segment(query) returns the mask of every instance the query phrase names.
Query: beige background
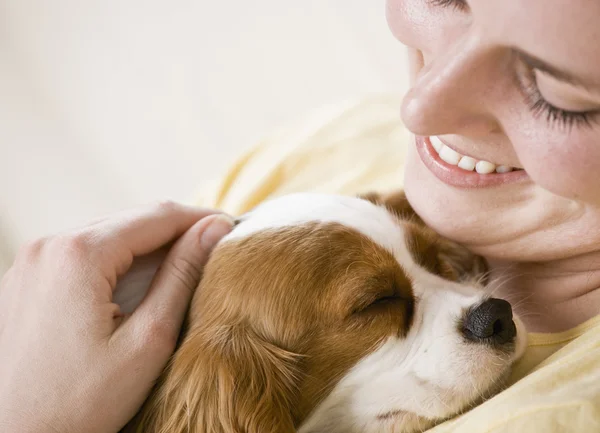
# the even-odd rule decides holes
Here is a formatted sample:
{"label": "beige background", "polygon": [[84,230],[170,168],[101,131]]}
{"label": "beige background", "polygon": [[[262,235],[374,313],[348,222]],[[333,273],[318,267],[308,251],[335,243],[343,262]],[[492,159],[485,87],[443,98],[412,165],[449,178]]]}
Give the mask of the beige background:
{"label": "beige background", "polygon": [[277,127],[326,104],[378,93],[401,93],[405,87],[404,48],[392,38],[385,23],[384,0],[173,0],[0,0],[0,270],[10,262],[15,250],[23,241],[74,226],[98,215],[132,205],[164,198],[186,200],[192,197],[200,184],[216,176],[238,153]]}

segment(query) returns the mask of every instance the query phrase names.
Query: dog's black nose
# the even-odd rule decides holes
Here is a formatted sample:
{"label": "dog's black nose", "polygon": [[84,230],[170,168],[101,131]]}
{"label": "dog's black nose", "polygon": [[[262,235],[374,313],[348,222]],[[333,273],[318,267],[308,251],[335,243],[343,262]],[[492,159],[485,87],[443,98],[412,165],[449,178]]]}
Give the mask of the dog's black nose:
{"label": "dog's black nose", "polygon": [[489,342],[499,344],[504,344],[512,341],[516,335],[516,328],[512,319],[513,317],[511,305],[505,300],[491,298],[476,307],[468,311],[463,322],[463,333],[466,338],[474,341]]}

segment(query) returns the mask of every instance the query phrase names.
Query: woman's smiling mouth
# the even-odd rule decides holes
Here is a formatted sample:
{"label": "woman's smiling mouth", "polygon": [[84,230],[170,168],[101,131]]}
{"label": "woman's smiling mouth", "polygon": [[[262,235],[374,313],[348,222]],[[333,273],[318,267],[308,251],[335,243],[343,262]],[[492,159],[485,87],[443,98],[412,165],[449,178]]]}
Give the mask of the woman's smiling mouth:
{"label": "woman's smiling mouth", "polygon": [[443,182],[452,186],[464,188],[484,187],[527,180],[528,176],[524,170],[519,168],[496,164],[492,162],[476,159],[470,156],[462,155],[442,142],[437,136],[426,137],[422,136],[416,136],[416,146],[421,159],[430,171]]}

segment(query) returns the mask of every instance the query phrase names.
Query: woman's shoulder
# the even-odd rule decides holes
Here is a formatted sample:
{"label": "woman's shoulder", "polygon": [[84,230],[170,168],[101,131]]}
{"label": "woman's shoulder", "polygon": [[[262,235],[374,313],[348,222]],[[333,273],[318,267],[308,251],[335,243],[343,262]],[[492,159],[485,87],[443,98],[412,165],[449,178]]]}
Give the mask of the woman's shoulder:
{"label": "woman's shoulder", "polygon": [[398,108],[401,98],[387,95],[372,97],[326,106],[279,129],[251,147],[225,170],[222,176],[211,184],[201,186],[198,197],[194,200],[196,204],[222,209],[234,215],[242,214],[266,199],[300,191],[346,194],[355,194],[374,191],[385,191],[401,188],[405,155],[410,135],[398,119]]}

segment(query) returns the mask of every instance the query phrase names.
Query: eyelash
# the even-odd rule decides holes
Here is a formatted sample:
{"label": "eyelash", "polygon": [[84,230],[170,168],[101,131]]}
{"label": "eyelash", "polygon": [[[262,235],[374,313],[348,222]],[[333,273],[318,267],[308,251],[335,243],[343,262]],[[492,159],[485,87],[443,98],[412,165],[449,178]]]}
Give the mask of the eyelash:
{"label": "eyelash", "polygon": [[575,126],[580,127],[591,127],[594,119],[593,112],[577,112],[565,110],[557,107],[549,103],[540,92],[537,83],[534,71],[530,70],[527,77],[528,83],[524,83],[524,91],[525,101],[536,119],[543,115],[546,119],[549,125],[553,126],[557,125],[563,129],[570,130]]}
{"label": "eyelash", "polygon": [[433,6],[446,7],[452,7],[461,10],[466,10],[468,7],[466,0],[428,0],[429,4]]}
{"label": "eyelash", "polygon": [[[544,115],[548,123],[551,127],[557,125],[570,131],[575,126],[591,127],[594,120],[596,120],[594,116],[595,112],[575,112],[561,109],[549,103],[543,96],[539,90],[534,71],[530,69],[528,74],[528,83],[522,83],[521,86],[524,92],[525,100],[530,110],[536,118]],[[452,7],[462,11],[468,8],[467,0],[427,0],[430,5],[441,7]]]}

